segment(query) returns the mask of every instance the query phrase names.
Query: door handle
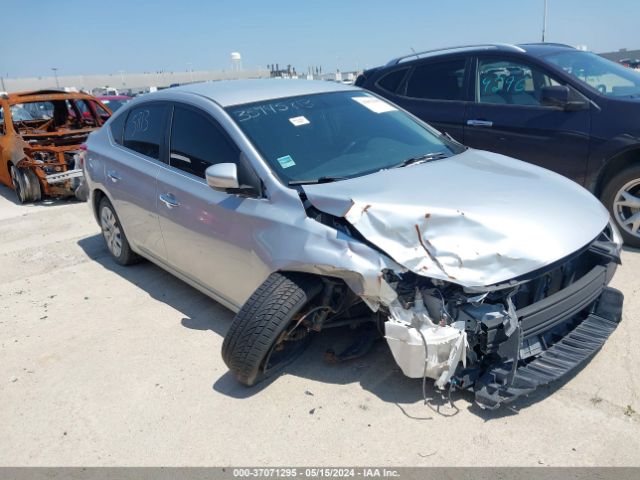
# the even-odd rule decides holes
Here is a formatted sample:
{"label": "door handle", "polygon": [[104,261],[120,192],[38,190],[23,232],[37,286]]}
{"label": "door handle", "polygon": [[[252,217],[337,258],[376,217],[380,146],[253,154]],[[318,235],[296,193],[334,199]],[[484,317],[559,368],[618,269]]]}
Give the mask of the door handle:
{"label": "door handle", "polygon": [[493,123],[492,121],[473,119],[471,119],[466,122],[468,126],[490,127],[492,127]]}
{"label": "door handle", "polygon": [[116,171],[112,170],[108,170],[107,172],[107,176],[110,178],[113,183],[117,183],[122,178]]}
{"label": "door handle", "polygon": [[159,195],[159,200],[165,204],[167,208],[172,209],[170,208],[178,207],[181,205],[173,195],[169,193],[165,194],[163,194]]}

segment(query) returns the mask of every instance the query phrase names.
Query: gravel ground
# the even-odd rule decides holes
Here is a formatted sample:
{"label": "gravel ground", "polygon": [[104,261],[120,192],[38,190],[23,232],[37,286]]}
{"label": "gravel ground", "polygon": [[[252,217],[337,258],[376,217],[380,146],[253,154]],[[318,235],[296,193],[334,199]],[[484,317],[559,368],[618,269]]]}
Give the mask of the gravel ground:
{"label": "gravel ground", "polygon": [[421,381],[403,377],[382,340],[363,358],[341,365],[329,365],[322,360],[325,349],[346,346],[347,332],[324,332],[295,364],[268,386],[251,390],[238,386],[227,372],[219,351],[233,314],[151,263],[122,268],[110,260],[87,204],[62,201],[28,206],[16,206],[7,187],[0,188],[0,465],[26,466],[199,465],[383,465],[406,466],[436,465],[539,466],[640,465],[640,348],[635,344],[640,335],[640,252],[627,250],[613,284],[626,294],[623,322],[595,358],[566,382],[541,390],[513,410],[483,411],[474,406],[469,394],[454,394],[455,410],[444,406],[438,413],[422,402]]}

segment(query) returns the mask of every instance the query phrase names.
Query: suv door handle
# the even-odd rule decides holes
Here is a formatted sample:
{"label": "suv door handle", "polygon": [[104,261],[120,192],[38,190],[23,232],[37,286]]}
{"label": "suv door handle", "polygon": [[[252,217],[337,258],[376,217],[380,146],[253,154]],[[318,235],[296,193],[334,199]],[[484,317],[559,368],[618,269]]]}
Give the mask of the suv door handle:
{"label": "suv door handle", "polygon": [[163,194],[159,195],[159,200],[165,204],[167,208],[172,209],[170,208],[178,207],[181,205],[173,195],[169,193],[165,193],[167,194]]}
{"label": "suv door handle", "polygon": [[475,119],[471,119],[466,122],[468,126],[469,126],[492,127],[493,123],[492,121],[483,120]]}
{"label": "suv door handle", "polygon": [[107,176],[110,178],[113,183],[117,183],[122,178],[116,171],[112,170],[108,170],[107,172]]}

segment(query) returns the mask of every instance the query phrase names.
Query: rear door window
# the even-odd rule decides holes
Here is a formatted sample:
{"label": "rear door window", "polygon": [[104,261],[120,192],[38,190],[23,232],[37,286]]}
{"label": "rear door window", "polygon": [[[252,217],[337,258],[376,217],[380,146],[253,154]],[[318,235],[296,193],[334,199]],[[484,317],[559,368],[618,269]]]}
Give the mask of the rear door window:
{"label": "rear door window", "polygon": [[176,105],[174,109],[171,131],[169,161],[171,166],[201,178],[205,178],[205,169],[211,165],[219,163],[237,163],[239,150],[223,131],[221,127],[209,116],[190,108]]}
{"label": "rear door window", "polygon": [[420,65],[415,67],[408,81],[406,95],[413,98],[433,100],[447,100],[460,101],[465,100],[464,85],[464,81],[466,70],[466,58],[443,62],[431,63]]}
{"label": "rear door window", "polygon": [[164,136],[167,106],[163,104],[146,104],[134,108],[130,111],[125,124],[123,139],[123,146],[154,159],[160,159],[160,152]]}

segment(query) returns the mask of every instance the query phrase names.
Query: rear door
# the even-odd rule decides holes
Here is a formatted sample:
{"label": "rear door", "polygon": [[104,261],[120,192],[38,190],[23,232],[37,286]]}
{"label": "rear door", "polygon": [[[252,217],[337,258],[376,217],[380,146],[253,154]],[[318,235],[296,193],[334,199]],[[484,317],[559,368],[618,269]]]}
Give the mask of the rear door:
{"label": "rear door", "polygon": [[104,162],[104,176],[106,187],[129,242],[146,255],[162,260],[167,257],[159,226],[157,212],[156,178],[160,168],[167,121],[168,104],[152,102],[143,104],[131,109],[126,117],[122,130],[112,131],[115,140],[119,147],[110,149],[107,155],[101,155]]}
{"label": "rear door", "polygon": [[[442,132],[446,132],[460,142],[464,140],[464,131],[463,126],[465,111],[469,98],[468,80],[469,62],[468,58],[464,56],[458,56],[445,59],[431,59],[418,62],[407,68],[401,67],[380,78],[376,83],[377,89],[384,91],[383,95]],[[400,76],[396,72],[405,70],[406,74],[395,90],[389,92],[387,85],[393,85],[394,79],[393,75]]]}
{"label": "rear door", "polygon": [[[500,153],[553,170],[583,184],[589,151],[590,114],[589,103],[585,102],[585,108],[575,111],[566,111],[557,107],[541,105],[541,90],[543,86],[565,84],[541,67],[521,58],[508,55],[478,56],[474,79],[475,101],[469,104],[466,116],[464,138],[465,144],[471,147]],[[584,99],[579,93],[572,89],[572,95]]]}

